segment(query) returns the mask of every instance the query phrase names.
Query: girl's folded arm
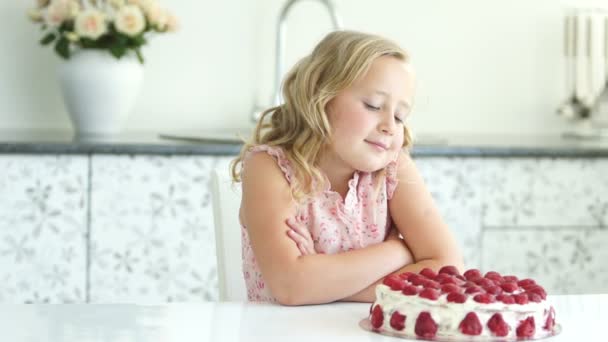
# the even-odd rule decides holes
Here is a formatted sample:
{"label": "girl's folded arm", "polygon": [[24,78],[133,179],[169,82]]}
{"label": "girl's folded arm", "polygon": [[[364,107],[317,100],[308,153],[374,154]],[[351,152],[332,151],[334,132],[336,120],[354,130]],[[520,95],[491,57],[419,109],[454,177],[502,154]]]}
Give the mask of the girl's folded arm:
{"label": "girl's folded arm", "polygon": [[248,157],[247,166],[242,177],[242,191],[241,220],[246,227],[255,257],[265,282],[271,293],[281,304],[288,305],[314,304],[332,302],[352,295],[364,289],[378,279],[396,270],[411,261],[409,253],[400,240],[390,240],[361,249],[331,255],[321,254],[302,256],[293,240],[287,234],[288,227],[286,220],[295,215],[295,203],[292,198],[290,188],[275,160],[265,153],[258,153]]}
{"label": "girl's folded arm", "polygon": [[400,271],[418,271],[423,268],[428,267],[436,270],[445,265],[454,265],[462,272],[464,267],[461,252],[453,235],[442,219],[430,193],[410,156],[402,151],[399,156],[397,173],[398,183],[393,195],[389,202],[389,211],[394,224],[399,230],[413,255],[415,263],[403,267]]}

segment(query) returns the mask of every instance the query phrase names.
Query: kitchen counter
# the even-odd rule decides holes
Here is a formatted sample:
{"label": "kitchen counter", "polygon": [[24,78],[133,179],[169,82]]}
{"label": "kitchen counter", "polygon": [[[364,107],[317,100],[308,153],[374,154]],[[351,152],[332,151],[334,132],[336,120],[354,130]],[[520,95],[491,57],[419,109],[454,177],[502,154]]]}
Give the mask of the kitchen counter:
{"label": "kitchen counter", "polygon": [[[242,143],[236,132],[182,132],[162,134],[152,133],[130,133],[107,137],[76,137],[70,132],[30,131],[28,132],[0,132],[0,153],[48,154],[132,154],[191,155],[235,155],[239,153]],[[412,152],[413,156],[448,156],[543,157],[608,157],[608,139],[592,139],[584,140],[553,135],[520,136],[510,135],[449,135],[445,136],[421,136],[416,139]],[[245,132],[239,136],[247,136]]]}
{"label": "kitchen counter", "polygon": [[239,153],[242,145],[235,139],[230,140],[217,138],[203,139],[192,139],[188,138],[178,139],[167,139],[158,134],[145,132],[137,133],[129,133],[104,137],[79,137],[70,132],[50,131],[29,131],[27,132],[0,132],[0,153],[49,154],[147,154],[174,155],[235,155]]}
{"label": "kitchen counter", "polygon": [[[220,303],[208,302],[193,304],[177,304],[145,306],[112,304],[22,305],[0,305],[0,319],[3,323],[4,340],[14,342],[70,342],[123,341],[136,342],[153,341],[176,342],[211,341],[234,342],[263,341],[267,342],[280,341],[378,341],[399,340],[389,337],[385,337],[362,329],[358,323],[368,315],[369,304],[353,303],[339,303],[294,307],[285,307],[268,304],[226,302]],[[607,315],[608,295],[569,295],[565,296],[549,296],[556,310],[556,322],[561,325],[561,333],[547,340],[552,342],[573,341],[588,342],[605,340],[603,329]]]}

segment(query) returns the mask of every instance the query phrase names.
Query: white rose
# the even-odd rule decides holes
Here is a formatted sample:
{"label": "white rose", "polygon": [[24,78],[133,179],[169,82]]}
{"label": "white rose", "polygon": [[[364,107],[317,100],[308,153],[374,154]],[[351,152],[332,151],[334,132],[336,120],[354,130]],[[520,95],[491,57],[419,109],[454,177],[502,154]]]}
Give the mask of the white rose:
{"label": "white rose", "polygon": [[30,20],[34,21],[35,22],[42,22],[43,20],[43,16],[40,10],[38,9],[29,9],[27,13]]}
{"label": "white rose", "polygon": [[173,32],[178,30],[179,28],[179,23],[177,17],[173,14],[168,12],[167,15],[168,19],[167,20],[167,31]]}
{"label": "white rose", "polygon": [[140,7],[146,16],[149,16],[151,12],[156,12],[160,10],[160,6],[157,1],[153,0],[135,0],[135,4]]}
{"label": "white rose", "polygon": [[125,34],[131,36],[135,36],[142,32],[145,28],[145,24],[146,24],[144,16],[140,8],[136,6],[132,5],[126,5],[120,9],[115,18],[114,24],[117,31]]}
{"label": "white rose", "polygon": [[151,25],[155,26],[158,30],[165,30],[168,20],[168,16],[166,11],[156,4],[148,7],[146,13],[147,17],[151,24]]}
{"label": "white rose", "polygon": [[105,20],[105,14],[95,9],[88,9],[78,14],[76,18],[75,23],[75,31],[80,37],[84,37],[94,39],[94,40],[98,38],[102,35],[107,32],[107,28]]}
{"label": "white rose", "polygon": [[67,37],[65,38],[72,42],[76,42],[78,41],[80,37],[74,32],[64,32],[64,36]]}
{"label": "white rose", "polygon": [[48,7],[45,16],[45,22],[48,26],[53,27],[57,27],[61,25],[64,21],[70,19],[70,12],[71,8],[70,4],[71,0],[53,0]]}
{"label": "white rose", "polygon": [[70,19],[76,18],[77,16],[80,12],[80,5],[78,1],[79,0],[73,0],[69,2],[68,9],[68,15]]}
{"label": "white rose", "polygon": [[117,10],[121,8],[125,5],[125,0],[110,0],[109,3],[112,7],[113,8]]}
{"label": "white rose", "polygon": [[37,7],[40,8],[46,7],[49,3],[49,0],[37,0]]}
{"label": "white rose", "polygon": [[138,6],[145,12],[148,6],[149,7],[151,3],[152,4],[156,2],[152,0],[126,0],[127,4],[135,5]]}

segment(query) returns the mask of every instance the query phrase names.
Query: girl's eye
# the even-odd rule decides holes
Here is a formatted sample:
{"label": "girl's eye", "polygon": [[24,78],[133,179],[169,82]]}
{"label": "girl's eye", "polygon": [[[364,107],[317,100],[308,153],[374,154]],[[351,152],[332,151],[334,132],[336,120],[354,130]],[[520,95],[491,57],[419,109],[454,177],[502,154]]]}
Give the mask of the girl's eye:
{"label": "girl's eye", "polygon": [[399,116],[395,115],[394,117],[396,122],[401,123],[403,123],[403,119]]}
{"label": "girl's eye", "polygon": [[364,102],[365,107],[371,110],[375,110],[376,111],[381,109],[378,107],[376,107]]}

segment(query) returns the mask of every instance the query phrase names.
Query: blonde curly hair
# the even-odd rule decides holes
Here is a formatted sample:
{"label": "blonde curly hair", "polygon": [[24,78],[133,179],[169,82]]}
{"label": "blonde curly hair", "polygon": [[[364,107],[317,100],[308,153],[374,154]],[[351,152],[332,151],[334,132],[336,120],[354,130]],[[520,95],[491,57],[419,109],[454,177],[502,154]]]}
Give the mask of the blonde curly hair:
{"label": "blonde curly hair", "polygon": [[[382,56],[392,56],[404,62],[409,62],[409,56],[398,44],[380,36],[354,31],[336,31],[330,33],[319,42],[310,55],[306,56],[294,65],[285,78],[283,84],[283,94],[284,104],[267,109],[263,112],[250,141],[245,143],[240,154],[231,164],[233,182],[240,182],[244,157],[252,147],[263,144],[282,148],[294,171],[291,189],[293,196],[297,201],[323,190],[324,176],[317,166],[324,146],[328,143],[331,131],[326,112],[326,106],[338,93],[352,85],[354,81],[366,74],[374,60]],[[404,148],[409,147],[413,141],[408,129],[404,124]],[[376,171],[384,175],[384,169]]]}

